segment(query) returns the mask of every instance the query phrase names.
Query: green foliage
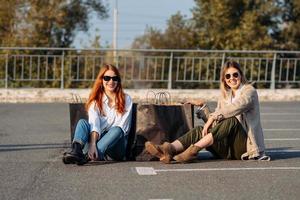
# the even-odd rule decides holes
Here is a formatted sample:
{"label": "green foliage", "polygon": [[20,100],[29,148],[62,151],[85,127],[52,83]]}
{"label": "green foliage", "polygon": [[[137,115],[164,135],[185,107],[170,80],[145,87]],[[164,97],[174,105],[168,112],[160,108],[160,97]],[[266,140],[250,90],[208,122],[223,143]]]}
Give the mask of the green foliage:
{"label": "green foliage", "polygon": [[[106,6],[101,0],[8,0],[0,0],[0,46],[5,47],[70,47],[74,39],[76,32],[81,31],[87,31],[89,27],[89,18],[96,14],[100,18],[107,18],[107,12]],[[16,50],[10,51],[1,50],[1,58],[7,54],[18,54],[39,55],[40,61],[36,60],[38,57],[10,57],[8,63],[8,77],[9,87],[60,87],[60,80],[62,75],[61,68],[61,59],[62,51],[56,51],[40,50],[36,51],[26,50]],[[0,73],[0,80],[4,80],[5,74],[4,66],[5,62],[1,60]],[[100,48],[99,43],[100,37],[96,37],[93,43],[93,47]],[[68,75],[69,71],[65,67],[64,72],[64,78]],[[75,83],[63,83],[68,87]],[[34,81],[34,79],[41,79],[45,81]],[[32,77],[34,73],[37,77]],[[83,87],[87,85],[79,85]]]}
{"label": "green foliage", "polygon": [[23,0],[12,0],[8,1],[4,0],[0,0],[1,9],[0,12],[0,46],[19,46],[42,47],[70,47],[71,43],[73,42],[76,31],[87,31],[89,24],[88,24],[91,14],[96,13],[101,18],[107,17],[107,12],[106,8],[101,1],[93,0]]}
{"label": "green foliage", "polygon": [[280,49],[291,50],[299,49],[300,41],[300,0],[274,0],[276,1],[267,0],[195,0],[195,6],[192,10],[193,18],[187,19],[178,13],[172,16],[169,20],[166,30],[163,32],[152,27],[148,27],[145,34],[137,38],[133,44],[133,48],[146,48],[193,49],[246,50],[276,50]]}
{"label": "green foliage", "polygon": [[164,33],[152,27],[146,28],[145,34],[135,39],[132,46],[134,48],[141,48],[170,49],[187,49],[192,48],[194,39],[195,39],[195,34],[193,30],[193,25],[183,16],[178,12],[169,19],[167,24],[167,28]]}
{"label": "green foliage", "polygon": [[286,0],[282,2],[282,11],[281,15],[282,21],[281,25],[282,29],[278,38],[278,40],[280,44],[279,48],[281,49],[288,50],[299,50],[300,44],[300,1],[298,0]]}

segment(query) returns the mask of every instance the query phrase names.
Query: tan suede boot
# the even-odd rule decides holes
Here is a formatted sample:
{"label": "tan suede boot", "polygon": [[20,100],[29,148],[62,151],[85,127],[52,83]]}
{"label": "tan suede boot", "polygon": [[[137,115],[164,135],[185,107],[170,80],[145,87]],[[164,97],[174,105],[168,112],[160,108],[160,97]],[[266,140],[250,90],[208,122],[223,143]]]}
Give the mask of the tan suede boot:
{"label": "tan suede boot", "polygon": [[166,164],[169,164],[171,161],[173,157],[176,153],[176,151],[174,147],[173,147],[171,143],[167,142],[164,142],[162,146],[161,144],[161,147],[160,147],[163,153],[163,157],[159,159],[161,160],[160,161]]}
{"label": "tan suede boot", "polygon": [[176,151],[175,150],[169,142],[165,142],[161,145],[156,145],[149,141],[148,140],[145,144],[145,148],[147,152],[148,152],[152,155],[160,159],[160,161],[166,164],[167,164],[171,162],[172,158]]}
{"label": "tan suede boot", "polygon": [[184,163],[192,162],[193,160],[197,159],[197,155],[198,153],[201,149],[201,148],[192,144],[192,145],[183,152],[182,153],[175,156],[174,157],[173,159],[177,161],[177,162]]}

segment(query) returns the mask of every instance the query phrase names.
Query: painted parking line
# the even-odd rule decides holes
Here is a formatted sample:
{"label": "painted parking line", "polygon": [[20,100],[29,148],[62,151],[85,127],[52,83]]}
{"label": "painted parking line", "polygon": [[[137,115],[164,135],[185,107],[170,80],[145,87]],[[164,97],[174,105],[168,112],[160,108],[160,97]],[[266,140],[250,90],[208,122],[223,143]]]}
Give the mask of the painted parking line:
{"label": "painted parking line", "polygon": [[275,123],[280,122],[278,123],[282,122],[286,123],[287,122],[300,122],[300,120],[298,119],[262,119],[262,122],[277,122]]}
{"label": "painted parking line", "polygon": [[299,141],[300,139],[300,138],[266,138],[263,140],[268,141]]}
{"label": "painted parking line", "polygon": [[[280,150],[270,150],[266,149],[265,152],[268,153],[278,153],[282,154],[289,153],[300,153],[300,150],[296,149]],[[198,154],[211,154],[209,151],[205,150],[201,150]]]}
{"label": "painted parking line", "polygon": [[156,170],[155,172],[154,168],[150,167],[135,167],[136,171],[139,175],[157,175]]}
{"label": "painted parking line", "polygon": [[174,200],[172,199],[148,199],[151,200]]}
{"label": "painted parking line", "polygon": [[295,150],[291,149],[289,150],[266,150],[266,153],[282,153],[280,154],[289,153],[300,153],[300,150]]}
{"label": "painted parking line", "polygon": [[184,172],[203,171],[256,171],[261,170],[259,171],[268,170],[300,170],[300,167],[254,167],[236,168],[200,168],[182,169],[155,169],[152,167],[136,167],[136,172],[140,175],[157,175],[158,172]]}
{"label": "painted parking line", "polygon": [[296,128],[297,129],[262,129],[265,131],[300,131],[300,129]]}
{"label": "painted parking line", "polygon": [[300,111],[299,113],[261,113],[261,115],[272,115],[281,116],[285,115],[289,116],[294,115],[300,115]]}

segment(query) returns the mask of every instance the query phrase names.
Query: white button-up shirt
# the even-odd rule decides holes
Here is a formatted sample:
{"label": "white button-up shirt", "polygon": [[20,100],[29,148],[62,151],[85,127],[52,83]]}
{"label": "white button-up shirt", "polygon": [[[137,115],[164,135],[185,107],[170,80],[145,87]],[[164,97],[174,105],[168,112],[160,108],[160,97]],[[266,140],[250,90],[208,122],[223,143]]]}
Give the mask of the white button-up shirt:
{"label": "white button-up shirt", "polygon": [[112,127],[117,126],[121,128],[126,136],[128,133],[130,128],[132,116],[132,101],[130,96],[126,94],[125,95],[125,111],[122,115],[116,111],[115,106],[109,107],[108,102],[109,104],[108,98],[104,93],[102,100],[103,106],[103,110],[105,114],[105,116],[101,115],[95,101],[91,104],[88,110],[88,115],[91,132],[95,131],[96,132],[100,135],[104,132],[109,130]]}

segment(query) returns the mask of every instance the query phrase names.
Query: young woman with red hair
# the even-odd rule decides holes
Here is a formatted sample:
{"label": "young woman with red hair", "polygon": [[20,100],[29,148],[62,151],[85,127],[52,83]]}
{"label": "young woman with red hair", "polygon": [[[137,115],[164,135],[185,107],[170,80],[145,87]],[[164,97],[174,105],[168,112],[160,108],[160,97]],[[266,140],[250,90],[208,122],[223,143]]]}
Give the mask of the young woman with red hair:
{"label": "young woman with red hair", "polygon": [[82,150],[87,143],[88,145],[88,159],[93,160],[106,160],[107,156],[108,156],[114,160],[120,161],[125,159],[126,148],[131,121],[132,105],[132,101],[129,95],[125,94],[123,91],[121,83],[120,74],[117,68],[112,65],[106,64],[101,69],[94,83],[93,87],[86,105],[86,109],[88,113],[88,121],[84,119],[79,120],[75,130],[74,138],[72,144],[72,151],[64,155],[63,160],[64,164],[83,164],[87,162]]}

